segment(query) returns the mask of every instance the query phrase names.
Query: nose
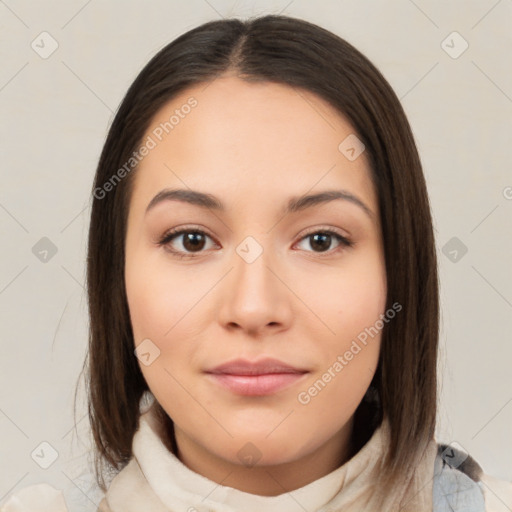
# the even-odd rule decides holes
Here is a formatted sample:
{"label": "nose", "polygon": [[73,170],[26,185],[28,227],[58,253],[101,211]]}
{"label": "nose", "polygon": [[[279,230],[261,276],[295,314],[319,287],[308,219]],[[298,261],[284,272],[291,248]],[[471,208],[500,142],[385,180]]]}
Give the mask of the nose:
{"label": "nose", "polygon": [[264,251],[253,261],[246,259],[235,252],[232,262],[234,267],[223,280],[222,287],[222,292],[219,297],[219,306],[218,317],[219,321],[226,329],[233,330],[239,329],[251,335],[260,335],[268,333],[275,333],[290,327],[293,314],[293,299],[294,295],[287,283],[290,279],[289,273],[284,272],[281,265],[268,252]]}

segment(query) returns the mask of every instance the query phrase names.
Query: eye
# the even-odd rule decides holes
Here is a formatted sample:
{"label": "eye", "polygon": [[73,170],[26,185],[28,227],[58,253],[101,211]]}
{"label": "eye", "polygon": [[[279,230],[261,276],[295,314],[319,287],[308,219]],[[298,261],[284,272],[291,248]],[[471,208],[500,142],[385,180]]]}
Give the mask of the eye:
{"label": "eye", "polygon": [[[211,242],[213,240],[207,233],[200,229],[194,228],[180,228],[168,230],[157,243],[159,246],[163,246],[176,257],[181,258],[192,258],[204,251],[208,238]],[[337,252],[345,247],[351,247],[355,244],[346,237],[331,229],[317,229],[308,233],[300,239],[299,244],[309,240],[309,246],[314,250],[306,252],[325,253],[332,254]],[[330,248],[334,240],[338,245],[333,249]],[[213,246],[219,245],[214,242]]]}
{"label": "eye", "polygon": [[213,240],[208,234],[201,230],[193,228],[182,228],[180,229],[173,229],[165,233],[162,238],[158,241],[158,245],[163,246],[177,257],[194,257],[196,253],[202,252],[205,247],[207,239]]}
{"label": "eye", "polygon": [[[318,229],[305,235],[300,242],[309,241],[309,246],[314,250],[311,252],[316,252],[323,253],[327,252],[331,254],[345,247],[353,247],[353,242],[346,237],[331,229],[323,230]],[[333,250],[329,250],[334,240],[339,244]]]}

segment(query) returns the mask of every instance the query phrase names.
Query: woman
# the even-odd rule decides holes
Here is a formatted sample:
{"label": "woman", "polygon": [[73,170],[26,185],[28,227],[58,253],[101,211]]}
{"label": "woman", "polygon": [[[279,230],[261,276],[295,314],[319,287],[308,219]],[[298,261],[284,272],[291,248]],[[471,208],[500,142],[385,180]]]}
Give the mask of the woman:
{"label": "woman", "polygon": [[[88,362],[89,412],[97,453],[96,476],[105,496],[97,509],[103,512],[265,510],[416,511],[493,510],[512,505],[512,484],[491,479],[465,451],[435,442],[437,390],[438,284],[435,244],[425,179],[410,128],[397,96],[377,69],[358,51],[336,35],[308,22],[284,16],[266,16],[246,21],[232,19],[207,23],[177,38],[150,61],[130,87],[111,126],[96,172],[88,251],[88,290],[91,332]],[[18,511],[12,503],[1,510]]]}

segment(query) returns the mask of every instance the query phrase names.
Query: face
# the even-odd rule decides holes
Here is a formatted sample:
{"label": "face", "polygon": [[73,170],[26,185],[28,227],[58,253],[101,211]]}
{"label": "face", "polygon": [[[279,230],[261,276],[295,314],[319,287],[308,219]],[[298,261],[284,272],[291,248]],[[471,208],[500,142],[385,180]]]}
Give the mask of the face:
{"label": "face", "polygon": [[[376,370],[380,347],[380,332],[363,341],[365,329],[375,325],[385,312],[386,280],[377,197],[371,181],[369,164],[364,151],[356,158],[359,147],[350,152],[355,130],[339,113],[317,96],[281,84],[245,82],[234,76],[224,76],[208,84],[195,85],[168,103],[154,117],[144,139],[149,149],[135,172],[127,225],[125,280],[135,346],[147,355],[138,362],[151,391],[173,421],[181,457],[196,469],[205,460],[241,466],[246,452],[258,459],[258,465],[292,464],[330,447],[340,451],[346,445],[353,415]],[[243,369],[231,368],[231,375],[208,373],[220,365],[239,359],[257,363],[266,358],[275,358],[295,370],[252,368],[258,376],[242,376]],[[337,198],[296,202],[299,198],[328,191],[345,193]],[[162,193],[176,188],[189,192],[189,197]],[[190,191],[208,195],[197,200],[192,202]]]}

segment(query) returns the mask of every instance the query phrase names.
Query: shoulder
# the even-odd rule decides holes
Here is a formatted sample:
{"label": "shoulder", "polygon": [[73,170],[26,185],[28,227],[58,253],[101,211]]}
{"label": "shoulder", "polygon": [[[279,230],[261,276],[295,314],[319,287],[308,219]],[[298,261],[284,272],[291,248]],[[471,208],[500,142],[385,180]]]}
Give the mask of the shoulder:
{"label": "shoulder", "polygon": [[[14,493],[9,495],[7,499],[0,507],[0,512],[25,512],[29,511],[34,512],[69,512],[62,492],[48,484],[42,483],[43,484],[32,485],[21,489]],[[112,512],[104,497],[99,504],[97,512]]]}
{"label": "shoulder", "polygon": [[512,508],[512,482],[497,479],[484,473],[481,467],[475,459],[462,450],[452,445],[437,443],[438,451],[435,459],[433,489],[433,512],[510,512]]}
{"label": "shoulder", "polygon": [[41,512],[68,512],[68,510],[62,492],[43,482],[42,484],[32,485],[24,488],[10,495],[4,504],[0,506],[0,512],[23,512],[30,510]]}

